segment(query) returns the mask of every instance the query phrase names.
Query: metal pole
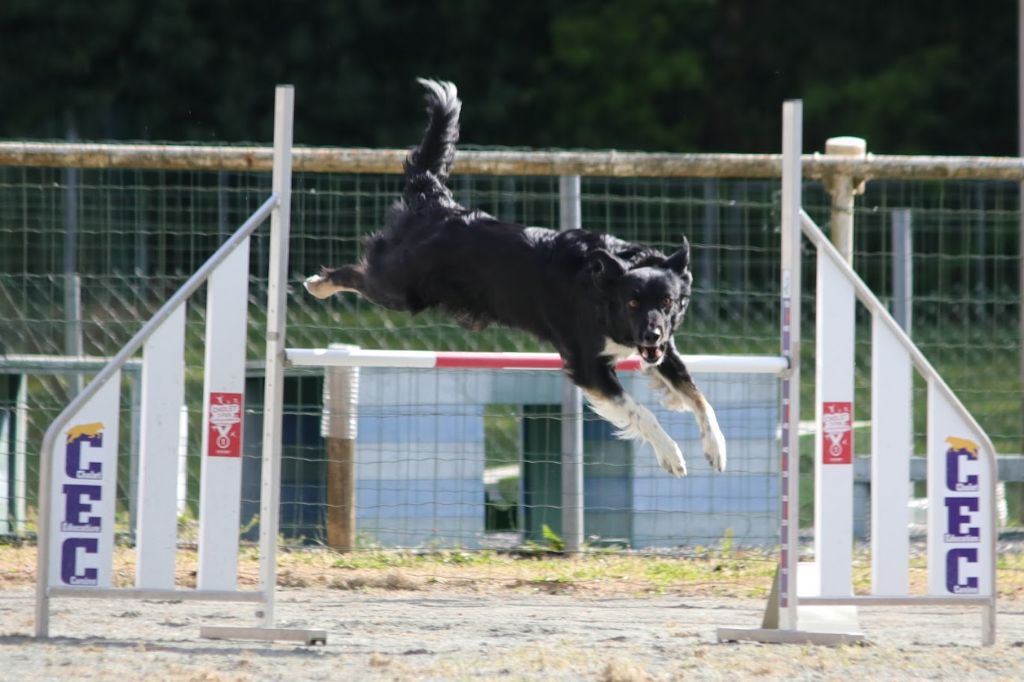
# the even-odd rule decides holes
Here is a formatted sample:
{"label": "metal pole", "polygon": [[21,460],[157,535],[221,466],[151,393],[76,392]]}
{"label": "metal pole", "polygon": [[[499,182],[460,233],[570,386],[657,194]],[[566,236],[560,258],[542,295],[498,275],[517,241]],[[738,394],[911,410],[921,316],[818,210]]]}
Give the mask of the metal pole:
{"label": "metal pole", "polygon": [[[77,357],[84,354],[82,327],[81,294],[81,280],[79,275],[72,271],[66,270],[64,278],[65,332],[65,355]],[[73,397],[82,391],[83,383],[83,375],[77,374],[68,374],[69,395]]]}
{"label": "metal pole", "polygon": [[[563,381],[561,404],[562,419],[561,426],[561,449],[562,453],[561,476],[562,530],[566,553],[578,553],[583,548],[585,502],[584,497],[583,414],[582,391],[566,377]],[[560,230],[577,229],[581,227],[580,176],[566,176],[560,178]]]}
{"label": "metal pole", "polygon": [[913,279],[912,256],[912,238],[911,233],[912,217],[910,209],[903,208],[892,210],[892,238],[893,316],[907,335],[911,335],[912,313],[912,285]]}
{"label": "metal pole", "polygon": [[802,100],[790,100],[783,104],[783,155],[781,241],[781,349],[790,366],[790,373],[782,382],[783,410],[781,466],[782,510],[780,527],[779,624],[782,629],[797,630],[797,565],[799,558],[799,459],[801,312],[801,229],[800,224],[801,194]]}
{"label": "metal pole", "polygon": [[140,372],[132,372],[129,377],[130,415],[130,435],[129,494],[129,533],[133,542],[137,542],[139,535],[137,524],[138,520],[138,502],[140,454],[142,389],[142,377]]}
{"label": "metal pole", "polygon": [[[65,336],[64,351],[66,355],[81,356],[83,352],[80,278],[77,273],[78,194],[78,168],[69,167],[64,170],[65,192],[64,214],[65,220],[64,251],[64,294]],[[65,114],[67,137],[70,142],[78,142],[78,135],[73,114],[68,110]],[[79,374],[68,374],[69,395],[73,397],[82,391],[83,377]]]}
{"label": "metal pole", "polygon": [[[717,276],[719,260],[718,250],[714,248],[703,248],[698,251],[700,262],[697,272],[698,281],[696,286],[705,291],[694,300],[701,319],[717,315],[717,290],[714,281]],[[709,178],[702,182],[704,206],[703,214],[702,243],[714,245],[722,243],[720,216],[719,183],[717,179]]]}
{"label": "metal pole", "polygon": [[[1019,302],[1018,313],[1018,341],[1020,345],[1019,359],[1020,363],[1019,370],[1020,383],[1024,387],[1024,182],[1021,182],[1019,193],[1019,229],[1018,252],[1019,270],[1018,293]],[[1024,0],[1018,0],[1018,156],[1024,157]],[[1021,415],[1020,430],[1021,438],[1020,451],[1024,451],[1024,401],[1021,401]]]}
{"label": "metal pole", "polygon": [[8,407],[12,392],[17,392],[21,377],[18,373],[12,375],[0,375],[0,421],[0,532],[6,534],[11,532],[10,515],[11,501],[10,492],[11,472],[9,467],[11,459],[11,444],[15,427],[14,407]]}
{"label": "metal pole", "polygon": [[18,537],[24,537],[26,532],[27,510],[27,474],[28,410],[28,392],[29,374],[19,375],[20,379],[15,408],[16,416],[15,427],[16,431],[15,444],[14,492],[15,498],[15,531]]}
{"label": "metal pole", "polygon": [[271,215],[266,334],[266,364],[261,478],[260,533],[260,584],[266,600],[261,615],[265,627],[273,626],[276,582],[276,560],[279,513],[284,352],[286,333],[288,245],[290,225],[292,123],[294,102],[294,88],[288,84],[276,88],[274,132],[274,154],[272,191],[279,200]]}

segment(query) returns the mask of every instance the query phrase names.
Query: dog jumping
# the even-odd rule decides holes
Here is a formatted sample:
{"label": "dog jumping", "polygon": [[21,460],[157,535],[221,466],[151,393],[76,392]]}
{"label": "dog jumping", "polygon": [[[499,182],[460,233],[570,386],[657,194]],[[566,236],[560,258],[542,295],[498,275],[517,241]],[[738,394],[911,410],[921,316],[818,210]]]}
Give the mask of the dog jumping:
{"label": "dog jumping", "polygon": [[426,89],[428,123],[422,140],[404,161],[404,192],[388,212],[383,229],[367,238],[364,258],[360,262],[332,269],[324,267],[303,284],[312,295],[324,299],[340,292],[355,292],[383,308],[415,314],[426,309],[440,309],[468,328],[480,330],[493,323],[524,330],[552,345],[563,358],[567,375],[580,387],[594,411],[618,428],[618,437],[640,439],[652,445],[660,466],[675,476],[687,475],[682,451],[649,410],[624,391],[615,372],[616,361],[636,353],[670,409],[695,413],[705,457],[715,470],[725,471],[727,448],[714,411],[695,384],[675,347],[673,335],[682,322],[689,302],[692,280],[687,239],[672,255],[610,236],[579,229],[559,231],[510,223],[458,204],[446,184],[453,164],[459,133],[460,101],[453,83],[418,79]]}

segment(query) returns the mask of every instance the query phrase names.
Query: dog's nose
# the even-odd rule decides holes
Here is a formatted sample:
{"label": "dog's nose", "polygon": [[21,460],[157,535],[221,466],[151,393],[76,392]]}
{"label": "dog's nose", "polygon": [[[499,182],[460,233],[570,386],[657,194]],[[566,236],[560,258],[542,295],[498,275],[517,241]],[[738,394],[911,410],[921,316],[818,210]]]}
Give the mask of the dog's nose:
{"label": "dog's nose", "polygon": [[654,345],[658,343],[662,336],[662,330],[656,327],[656,328],[646,330],[642,337],[642,341],[646,344]]}

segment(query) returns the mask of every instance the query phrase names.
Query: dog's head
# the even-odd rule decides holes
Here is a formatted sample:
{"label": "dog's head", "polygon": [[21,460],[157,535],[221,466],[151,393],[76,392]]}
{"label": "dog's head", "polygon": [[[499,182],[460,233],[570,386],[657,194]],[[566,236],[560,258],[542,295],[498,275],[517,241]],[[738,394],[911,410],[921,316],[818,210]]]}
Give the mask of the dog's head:
{"label": "dog's head", "polygon": [[635,346],[643,361],[650,365],[658,365],[662,360],[672,339],[672,334],[682,322],[689,302],[692,280],[689,268],[689,245],[684,236],[682,245],[676,252],[660,263],[630,270],[625,262],[603,249],[596,249],[590,253],[591,270],[598,285],[603,291],[609,307],[609,331],[614,341],[624,345]]}

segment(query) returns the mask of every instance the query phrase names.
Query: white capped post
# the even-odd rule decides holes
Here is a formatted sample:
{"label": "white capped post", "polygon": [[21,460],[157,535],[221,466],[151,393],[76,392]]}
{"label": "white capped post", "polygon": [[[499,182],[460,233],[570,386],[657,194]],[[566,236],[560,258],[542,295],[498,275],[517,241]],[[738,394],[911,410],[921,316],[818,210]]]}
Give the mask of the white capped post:
{"label": "white capped post", "polygon": [[[854,382],[856,293],[852,284],[824,250],[818,249],[816,266],[815,443],[813,455],[815,489],[814,562],[802,566],[801,597],[852,597],[853,525]],[[832,194],[832,239],[846,263],[851,263],[853,255],[853,218],[854,196],[864,188],[847,175],[839,175],[827,183]],[[804,627],[860,637],[856,606],[807,606],[800,609]],[[856,138],[832,138],[825,147],[827,152],[854,156],[863,155],[864,141]]]}
{"label": "white capped post", "polygon": [[[842,596],[852,594],[853,495],[854,352],[856,299],[853,286],[820,250],[817,255],[816,334],[816,431],[814,463],[816,493],[815,500],[815,576],[812,582],[820,589],[819,595]],[[838,174],[825,183],[832,196],[831,224],[832,240],[845,262],[853,264],[854,197],[863,192],[864,182],[845,174]],[[832,137],[826,141],[825,154],[861,158],[866,155],[866,142],[859,137]]]}

